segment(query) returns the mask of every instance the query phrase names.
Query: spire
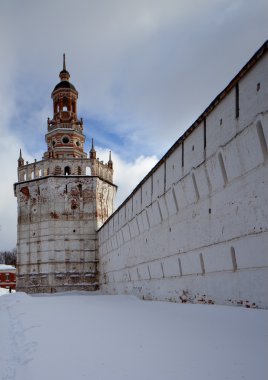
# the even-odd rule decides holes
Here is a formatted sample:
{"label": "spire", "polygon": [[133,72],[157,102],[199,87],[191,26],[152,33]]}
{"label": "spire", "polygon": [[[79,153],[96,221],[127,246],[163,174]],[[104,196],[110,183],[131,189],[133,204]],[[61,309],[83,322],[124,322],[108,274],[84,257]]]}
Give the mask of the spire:
{"label": "spire", "polygon": [[63,68],[59,75],[59,76],[62,82],[63,81],[69,81],[70,75],[68,71],[66,69],[66,64],[65,53],[63,53]]}
{"label": "spire", "polygon": [[66,71],[66,67],[65,58],[65,52],[63,55],[63,71]]}
{"label": "spire", "polygon": [[113,163],[111,157],[111,151],[109,151],[109,156],[108,167],[112,169],[113,167]]}
{"label": "spire", "polygon": [[96,159],[96,151],[94,147],[94,141],[92,137],[92,146],[90,152],[90,159]]}
{"label": "spire", "polygon": [[95,151],[94,146],[94,139],[92,137],[92,146],[91,151]]}
{"label": "spire", "polygon": [[24,166],[24,160],[22,156],[22,152],[20,148],[20,152],[18,161],[18,165],[19,167]]}

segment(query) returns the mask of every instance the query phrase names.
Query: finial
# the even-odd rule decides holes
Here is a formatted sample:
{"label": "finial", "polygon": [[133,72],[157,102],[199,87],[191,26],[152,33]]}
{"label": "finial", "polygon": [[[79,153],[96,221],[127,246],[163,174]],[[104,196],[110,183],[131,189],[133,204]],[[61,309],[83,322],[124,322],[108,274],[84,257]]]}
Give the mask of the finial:
{"label": "finial", "polygon": [[65,56],[65,52],[63,55],[63,70],[66,71],[66,67]]}
{"label": "finial", "polygon": [[69,81],[70,75],[68,71],[66,70],[66,66],[65,53],[63,53],[63,68],[59,75],[59,76],[62,81]]}
{"label": "finial", "polygon": [[113,169],[113,163],[111,157],[111,151],[109,151],[109,156],[108,167],[111,169]]}
{"label": "finial", "polygon": [[20,148],[20,153],[18,161],[18,166],[20,167],[24,166],[24,160],[22,156],[22,152]]}
{"label": "finial", "polygon": [[92,137],[92,146],[90,152],[90,159],[96,159],[96,152],[94,148],[94,141]]}

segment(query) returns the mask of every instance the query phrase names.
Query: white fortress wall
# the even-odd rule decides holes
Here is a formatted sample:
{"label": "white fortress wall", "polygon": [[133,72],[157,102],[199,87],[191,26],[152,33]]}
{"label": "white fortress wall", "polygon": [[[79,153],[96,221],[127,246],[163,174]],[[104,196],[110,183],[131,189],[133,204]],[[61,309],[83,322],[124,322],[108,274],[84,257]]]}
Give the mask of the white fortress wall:
{"label": "white fortress wall", "polygon": [[268,308],[268,154],[267,150],[268,138],[268,46],[266,42],[221,94],[217,97],[200,117],[173,146],[128,198],[108,220],[98,232],[99,244],[99,260],[100,288],[109,293],[124,293],[135,294],[146,299],[170,300],[177,302],[193,302],[227,304],[241,304],[252,307]]}

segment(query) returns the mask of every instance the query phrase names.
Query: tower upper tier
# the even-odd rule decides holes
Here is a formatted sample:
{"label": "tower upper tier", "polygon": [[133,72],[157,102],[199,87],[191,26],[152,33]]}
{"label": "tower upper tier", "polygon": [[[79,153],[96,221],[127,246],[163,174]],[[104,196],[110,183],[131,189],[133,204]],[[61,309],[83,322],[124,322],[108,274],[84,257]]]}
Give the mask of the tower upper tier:
{"label": "tower upper tier", "polygon": [[66,68],[65,53],[63,56],[63,68],[59,75],[61,80],[55,87],[51,95],[53,102],[53,118],[48,120],[48,132],[46,135],[47,151],[44,155],[45,158],[53,157],[56,158],[63,158],[72,157],[77,158],[82,157],[86,157],[86,153],[83,151],[85,139],[83,132],[83,121],[81,117],[80,121],[77,116],[77,105],[78,93],[73,84],[69,82],[70,75]]}

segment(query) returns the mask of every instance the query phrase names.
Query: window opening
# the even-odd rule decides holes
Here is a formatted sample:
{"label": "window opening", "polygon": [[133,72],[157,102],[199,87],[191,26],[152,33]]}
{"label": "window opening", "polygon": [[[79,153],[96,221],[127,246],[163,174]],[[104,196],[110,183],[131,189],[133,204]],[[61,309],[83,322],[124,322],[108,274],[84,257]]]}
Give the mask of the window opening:
{"label": "window opening", "polygon": [[70,175],[70,167],[68,166],[67,165],[64,169],[64,175]]}

